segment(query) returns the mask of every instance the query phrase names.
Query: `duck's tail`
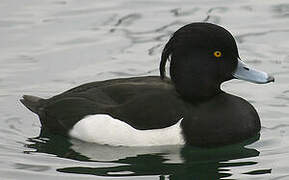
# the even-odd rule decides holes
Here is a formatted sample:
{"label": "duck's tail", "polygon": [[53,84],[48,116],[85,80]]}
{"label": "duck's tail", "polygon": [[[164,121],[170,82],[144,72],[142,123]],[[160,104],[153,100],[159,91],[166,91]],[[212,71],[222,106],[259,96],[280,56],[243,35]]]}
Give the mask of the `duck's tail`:
{"label": "duck's tail", "polygon": [[43,105],[45,100],[39,97],[27,95],[24,95],[22,99],[20,99],[21,103],[24,105],[30,110],[35,113],[39,115],[40,113],[40,109]]}

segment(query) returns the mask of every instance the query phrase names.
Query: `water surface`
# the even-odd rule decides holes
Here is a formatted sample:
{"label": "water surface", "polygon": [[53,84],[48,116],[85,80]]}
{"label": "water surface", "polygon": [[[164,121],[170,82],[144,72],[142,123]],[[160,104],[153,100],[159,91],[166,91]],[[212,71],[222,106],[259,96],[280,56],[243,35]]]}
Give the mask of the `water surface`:
{"label": "water surface", "polygon": [[[0,4],[0,142],[0,179],[84,179],[176,179],[276,179],[281,180],[289,179],[289,113],[288,109],[289,101],[289,2],[285,0],[245,0],[241,1],[211,0],[194,1],[188,0],[141,0],[137,1],[129,0],[107,1],[93,0],[32,0],[26,1],[2,0]],[[19,100],[23,94],[31,94],[46,98],[78,85],[88,82],[113,78],[150,75],[158,75],[158,66],[162,49],[171,34],[183,25],[195,21],[212,22],[223,26],[233,34],[237,41],[241,58],[250,65],[275,75],[275,84],[257,85],[236,80],[225,83],[222,88],[228,92],[247,99],[257,109],[261,119],[262,127],[260,136],[242,144],[219,148],[207,149],[177,146],[128,148],[124,147],[112,147],[86,143],[41,132],[40,124],[37,117],[21,105]]]}

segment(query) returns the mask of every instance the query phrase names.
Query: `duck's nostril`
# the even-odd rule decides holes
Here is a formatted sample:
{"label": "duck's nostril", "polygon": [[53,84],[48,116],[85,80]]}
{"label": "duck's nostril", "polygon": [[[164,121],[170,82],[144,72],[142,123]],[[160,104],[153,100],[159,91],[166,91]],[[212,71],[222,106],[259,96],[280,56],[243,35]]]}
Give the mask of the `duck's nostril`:
{"label": "duck's nostril", "polygon": [[249,68],[245,67],[242,67],[246,70],[249,71]]}

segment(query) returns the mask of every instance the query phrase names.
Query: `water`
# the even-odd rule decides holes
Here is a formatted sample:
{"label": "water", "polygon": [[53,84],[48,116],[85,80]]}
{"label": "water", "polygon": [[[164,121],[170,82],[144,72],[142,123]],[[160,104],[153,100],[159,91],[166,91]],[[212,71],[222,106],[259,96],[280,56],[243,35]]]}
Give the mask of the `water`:
{"label": "water", "polygon": [[[142,1],[124,0],[113,1],[87,0],[31,0],[27,1],[9,0],[1,0],[0,7],[0,113],[0,179],[72,179],[162,179],[276,179],[281,180],[289,179],[289,124],[288,120],[289,90],[289,25],[289,2],[285,0],[250,0],[236,1],[215,0],[183,1],[171,0]],[[40,124],[37,117],[21,105],[18,100],[24,93],[45,97],[50,97],[82,83],[113,78],[158,74],[158,67],[161,51],[170,34],[182,26],[193,21],[205,21],[220,24],[232,32],[236,39],[242,59],[249,64],[274,75],[277,82],[266,85],[257,85],[236,80],[223,84],[223,89],[228,92],[245,98],[255,106],[261,118],[262,126],[261,135],[257,141],[252,140],[246,144],[210,149],[203,149],[179,146],[134,148],[101,146],[55,136],[51,134],[40,134]]]}

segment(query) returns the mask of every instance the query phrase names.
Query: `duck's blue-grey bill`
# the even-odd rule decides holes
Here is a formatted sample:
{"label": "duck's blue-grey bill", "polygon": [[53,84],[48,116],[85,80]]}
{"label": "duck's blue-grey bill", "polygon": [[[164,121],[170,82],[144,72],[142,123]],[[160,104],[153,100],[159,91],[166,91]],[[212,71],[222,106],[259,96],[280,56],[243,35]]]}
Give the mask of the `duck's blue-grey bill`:
{"label": "duck's blue-grey bill", "polygon": [[270,82],[274,82],[274,77],[264,72],[260,71],[257,70],[247,66],[246,64],[239,59],[237,67],[234,73],[232,74],[234,78],[240,79],[251,82],[261,84],[269,83]]}

